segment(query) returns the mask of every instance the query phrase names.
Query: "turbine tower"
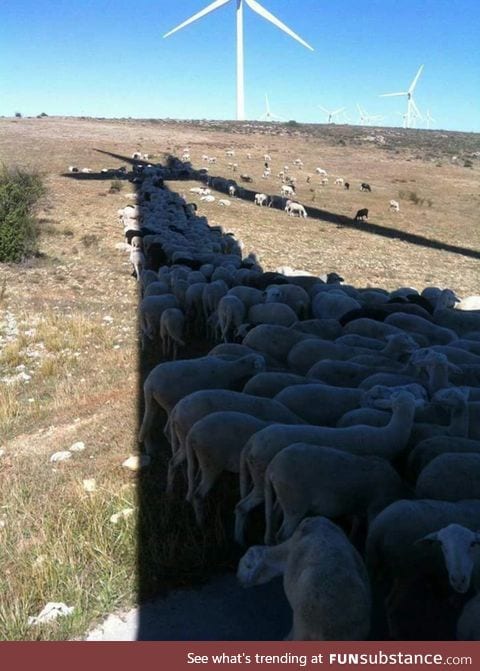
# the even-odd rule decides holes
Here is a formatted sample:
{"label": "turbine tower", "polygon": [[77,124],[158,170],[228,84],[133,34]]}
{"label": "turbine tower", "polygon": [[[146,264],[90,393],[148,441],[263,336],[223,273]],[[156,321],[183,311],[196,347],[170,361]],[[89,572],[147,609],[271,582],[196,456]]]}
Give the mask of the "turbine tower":
{"label": "turbine tower", "polygon": [[342,112],[347,108],[343,107],[333,111],[327,109],[320,105],[317,106],[327,115],[327,123],[334,123],[332,120],[334,116]]}
{"label": "turbine tower", "polygon": [[[312,51],[312,47],[255,0],[234,0],[236,4],[236,32],[237,42],[236,46],[237,64],[237,120],[244,120],[245,116],[244,93],[244,64],[243,41],[243,10],[244,4],[247,4],[253,11],[261,16],[304,46]],[[213,11],[233,0],[214,0],[213,2],[168,32],[163,37],[165,38],[169,36]]]}
{"label": "turbine tower", "polygon": [[260,116],[258,120],[271,122],[276,121],[283,121],[285,117],[282,117],[271,112],[268,97],[266,93],[265,95],[266,109],[265,113]]}
{"label": "turbine tower", "polygon": [[407,107],[405,121],[405,128],[411,128],[413,120],[418,117],[420,120],[422,117],[413,97],[413,93],[423,69],[424,65],[421,65],[416,75],[409,88],[406,92],[383,94],[379,97],[384,97],[407,96]]}
{"label": "turbine tower", "polygon": [[359,121],[361,125],[369,125],[375,121],[382,121],[384,117],[380,115],[369,115],[365,110],[361,108],[357,102],[357,107],[359,114]]}
{"label": "turbine tower", "polygon": [[427,129],[430,129],[432,120],[434,122],[436,121],[431,115],[429,110],[427,110],[426,117],[427,125]]}

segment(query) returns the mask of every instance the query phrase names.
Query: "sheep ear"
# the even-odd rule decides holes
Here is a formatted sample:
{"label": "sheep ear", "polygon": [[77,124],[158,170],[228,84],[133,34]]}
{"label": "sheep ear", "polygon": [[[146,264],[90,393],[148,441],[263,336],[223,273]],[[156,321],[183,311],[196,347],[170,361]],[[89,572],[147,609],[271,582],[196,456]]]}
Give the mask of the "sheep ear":
{"label": "sheep ear", "polygon": [[416,540],[414,544],[419,544],[424,542],[429,543],[439,542],[438,536],[438,532],[435,531],[428,534],[421,538]]}

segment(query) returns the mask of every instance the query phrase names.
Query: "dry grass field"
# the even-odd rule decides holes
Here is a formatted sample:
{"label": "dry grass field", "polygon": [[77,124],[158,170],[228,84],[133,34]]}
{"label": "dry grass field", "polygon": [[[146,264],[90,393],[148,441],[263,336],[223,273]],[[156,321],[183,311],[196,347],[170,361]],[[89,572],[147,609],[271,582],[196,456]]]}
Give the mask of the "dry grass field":
{"label": "dry grass field", "polygon": [[[136,449],[138,382],[136,309],[139,295],[125,254],[114,247],[123,239],[116,212],[133,188],[126,180],[118,191],[110,191],[112,178],[75,180],[64,175],[69,165],[92,168],[94,172],[125,163],[107,153],[130,157],[136,149],[150,154],[152,162],[162,162],[167,153],[179,155],[188,145],[193,165],[202,168],[201,155],[218,156],[209,173],[236,178],[246,172],[255,179],[249,188],[266,193],[279,193],[280,180],[274,176],[286,163],[298,178],[297,200],[318,212],[307,220],[288,217],[282,212],[234,199],[229,209],[202,202],[188,191],[195,182],[168,183],[169,188],[189,195],[213,224],[222,224],[255,253],[266,270],[285,265],[320,274],[335,270],[356,286],[400,287],[449,286],[461,296],[480,293],[478,285],[480,264],[480,161],[471,154],[480,150],[480,139],[475,135],[383,129],[257,125],[44,118],[40,119],[0,119],[0,162],[42,172],[48,192],[39,206],[40,254],[21,265],[0,265],[0,639],[66,639],[81,635],[96,618],[135,601],[137,552],[136,515],[110,522],[111,515],[127,508],[138,509],[135,475],[120,466]],[[205,538],[179,533],[190,512],[179,504],[167,531],[158,528],[145,555],[165,577],[163,583],[152,581],[152,591],[175,584],[189,584],[232,560],[218,518]],[[49,600],[76,606],[72,616],[39,628],[27,626],[27,617],[38,613]],[[64,462],[50,463],[50,455],[81,440],[86,447]],[[305,181],[318,165],[329,172],[329,184],[321,187],[319,177]],[[369,223],[354,223],[351,219],[362,206],[370,209]],[[271,154],[272,178],[262,179],[263,153]],[[161,489],[152,472],[148,486],[160,502]],[[333,183],[338,175],[352,184],[349,192]],[[388,212],[389,199],[400,202],[400,213]],[[83,480],[95,478],[94,492],[84,490]],[[187,548],[183,564],[174,550],[182,544]],[[292,161],[299,156],[304,162],[303,170],[293,169]],[[358,186],[364,181],[371,185],[372,193],[361,193]],[[214,537],[224,544],[218,553],[209,542]],[[238,162],[238,173],[232,173],[228,161]],[[224,155],[231,147],[237,152],[234,160]]]}

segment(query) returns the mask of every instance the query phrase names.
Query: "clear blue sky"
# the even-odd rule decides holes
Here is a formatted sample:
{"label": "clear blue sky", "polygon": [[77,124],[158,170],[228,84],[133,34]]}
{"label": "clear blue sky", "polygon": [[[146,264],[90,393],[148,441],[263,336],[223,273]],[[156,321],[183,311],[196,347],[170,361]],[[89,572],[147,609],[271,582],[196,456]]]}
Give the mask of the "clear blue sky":
{"label": "clear blue sky", "polygon": [[[235,119],[235,0],[165,40],[163,34],[208,4],[210,0],[5,0],[0,0],[0,115],[11,116],[18,110],[25,116],[45,112],[51,115],[69,115]],[[272,111],[289,119],[306,122],[323,122],[325,116],[317,105],[333,109],[345,106],[351,121],[358,122],[357,102],[371,114],[385,114],[384,125],[400,125],[406,102],[399,98],[378,98],[381,93],[406,90],[422,62],[426,65],[416,90],[416,102],[422,113],[429,109],[436,122],[431,126],[451,130],[480,131],[480,3],[476,0],[339,0],[260,0],[262,4],[314,47],[312,53],[245,7],[245,81],[247,118],[258,118],[264,111],[264,93],[268,92]]]}

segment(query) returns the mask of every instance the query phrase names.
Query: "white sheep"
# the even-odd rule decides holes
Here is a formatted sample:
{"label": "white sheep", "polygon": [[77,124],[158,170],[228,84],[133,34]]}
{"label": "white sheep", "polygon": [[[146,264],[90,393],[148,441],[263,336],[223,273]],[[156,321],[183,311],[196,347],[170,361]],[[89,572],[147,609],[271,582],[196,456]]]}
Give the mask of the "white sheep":
{"label": "white sheep", "polygon": [[140,248],[132,247],[130,254],[130,262],[133,266],[137,282],[140,282],[141,275],[145,264],[145,257],[143,252]]}
{"label": "white sheep", "polygon": [[249,309],[247,319],[248,323],[257,325],[262,324],[268,324],[286,326],[290,326],[296,322],[298,317],[291,307],[283,303],[265,303],[254,305]]}
{"label": "white sheep", "polygon": [[226,207],[230,207],[231,203],[232,202],[227,199],[219,199],[218,202],[219,205],[222,206]]}
{"label": "white sheep", "polygon": [[328,177],[323,177],[320,182],[322,186],[326,186],[328,183],[329,182]]}
{"label": "white sheep", "polygon": [[237,193],[237,188],[233,185],[229,185],[228,190],[229,195],[232,197],[234,197]]}
{"label": "white sheep", "polygon": [[300,318],[304,318],[307,316],[310,306],[310,301],[308,293],[301,287],[291,284],[284,285],[270,285],[265,291],[265,303],[283,303],[289,306]]}
{"label": "white sheep", "polygon": [[393,503],[381,512],[371,523],[368,534],[366,548],[367,565],[375,576],[381,571],[389,580],[402,579],[410,579],[413,574],[431,574],[444,575],[444,569],[438,574],[439,565],[438,561],[443,553],[443,562],[447,570],[450,585],[457,592],[464,593],[468,590],[473,568],[473,557],[474,547],[471,541],[478,542],[477,530],[479,525],[480,500],[465,500],[458,502],[427,500],[400,500]]}
{"label": "white sheep", "polygon": [[287,446],[297,442],[302,442],[317,445],[325,445],[360,456],[377,456],[390,460],[399,456],[406,447],[414,418],[415,405],[413,395],[400,391],[395,398],[391,420],[386,427],[378,428],[361,425],[342,429],[328,427],[275,425],[262,430],[253,436],[246,444],[242,452],[240,466],[240,485],[241,499],[235,508],[235,538],[238,543],[243,543],[245,522],[249,511],[264,501],[264,477],[268,465],[275,455]]}
{"label": "white sheep", "polygon": [[185,347],[184,337],[185,323],[185,316],[182,310],[175,308],[167,308],[162,312],[160,320],[160,337],[162,344],[163,356],[170,356],[175,361],[177,357],[178,346]]}
{"label": "white sheep", "polygon": [[480,499],[480,454],[452,453],[445,453],[434,458],[421,472],[417,481],[415,489],[417,498],[424,498],[448,501],[459,501],[465,499]]}
{"label": "white sheep", "polygon": [[389,205],[390,212],[391,211],[398,212],[400,211],[400,207],[398,202],[394,200],[390,200]]}
{"label": "white sheep", "polygon": [[393,501],[399,499],[405,492],[400,476],[387,461],[375,457],[359,456],[335,449],[302,443],[293,443],[282,450],[271,460],[265,473],[265,544],[272,544],[275,536],[273,522],[274,510],[281,513],[282,524],[275,538],[280,542],[289,538],[305,515],[309,512],[332,518],[367,514],[371,518]]}
{"label": "white sheep", "polygon": [[339,177],[338,176],[335,180],[335,185],[344,185],[344,179]]}
{"label": "white sheep", "polygon": [[196,422],[189,431],[186,440],[186,447],[188,486],[186,500],[192,503],[194,507],[197,522],[201,527],[203,523],[203,501],[223,471],[235,473],[239,472],[240,453],[244,445],[251,435],[266,426],[267,422],[248,414],[230,411],[212,413]]}
{"label": "white sheep", "polygon": [[308,384],[309,381],[305,377],[293,374],[273,371],[260,373],[250,379],[243,388],[243,393],[269,398],[273,398],[283,390],[288,387]]}
{"label": "white sheep", "polygon": [[321,168],[317,167],[315,170],[315,173],[318,175],[322,175],[326,177],[327,175],[327,171]]}
{"label": "white sheep", "polygon": [[295,202],[291,202],[286,205],[285,210],[289,216],[297,216],[307,218],[307,213],[303,205]]}
{"label": "white sheep", "polygon": [[281,188],[280,192],[282,196],[287,197],[295,197],[295,192],[292,186],[288,185],[283,185]]}
{"label": "white sheep", "polygon": [[142,339],[142,349],[145,349],[147,340],[153,341],[159,336],[160,328],[160,322],[163,311],[169,308],[178,308],[179,306],[177,299],[172,293],[158,295],[151,295],[143,298],[140,304],[139,311],[139,317]]}
{"label": "white sheep", "polygon": [[261,206],[266,206],[268,202],[268,197],[266,194],[262,193],[256,193],[254,197],[254,201],[256,205]]}
{"label": "white sheep", "polygon": [[217,307],[217,311],[220,329],[223,341],[226,343],[233,333],[242,323],[245,317],[246,312],[246,308],[242,300],[234,295],[225,294],[220,300]]}
{"label": "white sheep", "polygon": [[215,196],[211,195],[205,195],[200,197],[200,200],[206,202],[210,203],[215,201]]}
{"label": "white sheep", "polygon": [[280,403],[268,398],[257,397],[236,391],[220,389],[206,389],[189,394],[181,399],[175,406],[170,414],[164,431],[170,443],[172,454],[168,469],[167,486],[168,491],[172,489],[176,470],[182,464],[186,457],[185,446],[188,433],[195,423],[208,414],[220,411],[233,411],[248,414],[263,420],[281,422],[285,424],[292,423],[301,424],[302,420]]}
{"label": "white sheep", "polygon": [[154,368],[147,377],[144,384],[145,412],[139,435],[139,442],[144,441],[155,419],[157,405],[168,414],[173,408],[179,400],[195,391],[207,389],[228,389],[235,385],[241,380],[264,370],[265,366],[263,358],[259,355],[249,355],[235,361],[227,361],[216,357],[208,356],[195,359],[161,363]]}
{"label": "white sheep", "polygon": [[370,628],[371,598],[368,575],[360,555],[350,543],[342,530],[326,518],[315,517],[305,519],[288,541],[274,547],[252,546],[240,560],[236,576],[244,587],[266,583],[276,576],[283,574],[284,591],[293,612],[293,627],[286,640],[363,640],[367,638]]}

